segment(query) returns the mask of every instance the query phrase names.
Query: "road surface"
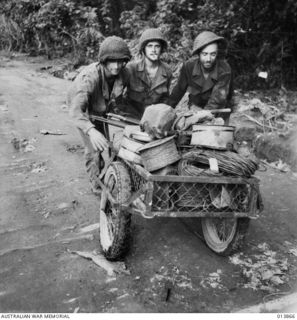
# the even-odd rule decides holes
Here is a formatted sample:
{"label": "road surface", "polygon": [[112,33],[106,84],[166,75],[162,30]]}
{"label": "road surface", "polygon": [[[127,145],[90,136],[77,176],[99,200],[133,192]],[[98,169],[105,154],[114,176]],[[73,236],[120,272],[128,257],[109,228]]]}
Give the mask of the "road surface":
{"label": "road surface", "polygon": [[[79,134],[69,121],[65,98],[70,82],[56,78],[39,69],[43,66],[50,65],[50,61],[17,59],[13,60],[1,58],[0,63],[0,152],[1,156],[0,231],[0,312],[86,312],[90,313],[111,312],[197,312],[234,312],[296,292],[297,264],[297,211],[296,176],[291,173],[281,173],[270,168],[256,174],[260,179],[265,208],[260,218],[252,221],[244,248],[241,253],[230,258],[216,256],[203,242],[200,231],[199,219],[158,219],[147,220],[133,216],[132,226],[133,238],[129,254],[122,263],[112,263],[105,261],[101,253],[98,237],[99,216],[98,211],[99,199],[92,194],[83,164],[83,152]],[[87,253],[100,258],[98,264],[82,256]],[[297,308],[291,305],[289,310],[296,312]]]}

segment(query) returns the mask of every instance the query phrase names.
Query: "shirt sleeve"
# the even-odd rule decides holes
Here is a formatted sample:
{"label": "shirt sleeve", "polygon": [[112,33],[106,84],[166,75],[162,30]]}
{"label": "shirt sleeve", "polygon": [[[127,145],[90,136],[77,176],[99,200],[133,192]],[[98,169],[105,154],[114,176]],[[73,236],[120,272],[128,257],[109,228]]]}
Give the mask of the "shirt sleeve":
{"label": "shirt sleeve", "polygon": [[219,76],[218,81],[213,88],[211,95],[204,109],[208,110],[219,109],[225,108],[227,105],[228,99],[230,99],[230,94],[232,78],[232,75],[229,71],[228,73],[224,73]]}
{"label": "shirt sleeve", "polygon": [[186,70],[185,64],[183,64],[176,84],[173,89],[172,92],[169,97],[168,104],[174,108],[175,108],[184,95],[187,89],[188,83],[187,79]]}
{"label": "shirt sleeve", "polygon": [[71,101],[70,110],[70,114],[73,120],[75,125],[85,133],[86,133],[92,128],[96,126],[89,120],[88,112],[89,110],[90,96],[94,90],[95,84],[95,78],[90,74],[86,73],[81,75],[75,80],[73,93]]}
{"label": "shirt sleeve", "polygon": [[167,91],[163,96],[161,101],[160,102],[164,103],[169,105],[169,95],[170,89],[172,78],[172,74],[171,72],[168,76],[167,83],[166,82]]}

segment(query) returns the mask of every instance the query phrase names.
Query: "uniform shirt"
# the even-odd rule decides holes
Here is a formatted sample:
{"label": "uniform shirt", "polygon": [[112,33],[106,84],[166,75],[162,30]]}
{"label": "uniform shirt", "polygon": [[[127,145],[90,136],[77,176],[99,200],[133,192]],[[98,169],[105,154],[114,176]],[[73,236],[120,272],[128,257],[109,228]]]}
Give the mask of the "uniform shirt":
{"label": "uniform shirt", "polygon": [[138,61],[134,61],[127,64],[126,69],[127,75],[127,84],[126,103],[128,106],[128,112],[132,115],[140,119],[146,107],[152,104],[163,103],[167,103],[168,101],[170,84],[172,76],[172,72],[169,66],[163,62],[160,62],[157,72],[154,79],[150,80],[145,70],[145,63],[144,59]]}
{"label": "uniform shirt", "polygon": [[123,91],[123,73],[120,73],[115,79],[111,93],[104,73],[104,68],[99,62],[93,63],[84,68],[75,79],[72,86],[69,91],[67,99],[71,109],[71,114],[75,122],[75,125],[85,133],[87,133],[90,128],[95,127],[95,124],[90,120],[89,115],[95,115],[102,116],[106,114],[111,106],[117,103],[117,101],[121,99]]}
{"label": "uniform shirt", "polygon": [[224,108],[228,105],[230,107],[229,103],[231,100],[233,91],[232,82],[232,75],[231,68],[225,60],[218,59],[213,69],[210,73],[207,79],[205,79],[200,65],[199,58],[194,58],[185,62],[182,67],[180,73],[177,83],[173,89],[169,99],[169,105],[175,107],[184,95],[186,91],[189,93],[189,106],[193,104],[204,109],[219,109]]}

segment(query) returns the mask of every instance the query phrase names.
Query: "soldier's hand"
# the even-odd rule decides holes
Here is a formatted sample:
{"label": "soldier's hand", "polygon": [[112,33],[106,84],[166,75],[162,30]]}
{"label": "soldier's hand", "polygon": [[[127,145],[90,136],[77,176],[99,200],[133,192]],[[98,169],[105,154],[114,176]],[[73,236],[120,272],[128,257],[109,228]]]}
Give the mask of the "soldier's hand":
{"label": "soldier's hand", "polygon": [[200,121],[212,120],[214,117],[210,110],[202,110],[197,112],[197,117],[199,118],[199,122]]}
{"label": "soldier's hand", "polygon": [[94,128],[91,128],[88,132],[88,134],[90,138],[91,143],[95,151],[96,150],[102,152],[103,150],[107,150],[109,147],[108,141],[107,140],[101,132]]}
{"label": "soldier's hand", "polygon": [[192,116],[187,119],[186,120],[187,123],[192,125],[193,124],[200,123],[205,121],[212,120],[214,117],[212,113],[210,111],[206,110],[200,110],[202,111],[198,111],[192,115]]}

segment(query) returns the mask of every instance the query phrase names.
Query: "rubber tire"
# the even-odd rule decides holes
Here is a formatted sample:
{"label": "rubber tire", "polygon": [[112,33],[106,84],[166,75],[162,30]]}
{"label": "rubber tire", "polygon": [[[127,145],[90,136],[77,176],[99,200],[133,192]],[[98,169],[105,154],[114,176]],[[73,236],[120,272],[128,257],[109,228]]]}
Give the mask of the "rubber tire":
{"label": "rubber tire", "polygon": [[[99,228],[100,232],[100,241],[104,256],[109,260],[113,261],[122,259],[129,249],[130,237],[131,214],[113,207],[111,203],[107,198],[105,193],[102,192],[100,207],[100,224]],[[107,170],[104,179],[104,184],[110,188],[109,189],[115,200],[122,204],[126,202],[131,197],[131,179],[128,170],[122,162],[116,161],[111,164]],[[113,229],[110,228],[112,227],[111,220],[113,223]],[[113,213],[112,220],[111,219],[111,213]]]}
{"label": "rubber tire", "polygon": [[232,219],[234,223],[230,232],[225,241],[221,240],[218,234],[217,229],[214,225],[214,222],[219,219],[223,222],[228,220],[230,223],[230,219],[228,218],[202,218],[202,230],[205,241],[209,248],[213,251],[222,256],[227,256],[232,254],[240,250],[243,244],[249,227],[250,219],[248,218],[238,218]]}

